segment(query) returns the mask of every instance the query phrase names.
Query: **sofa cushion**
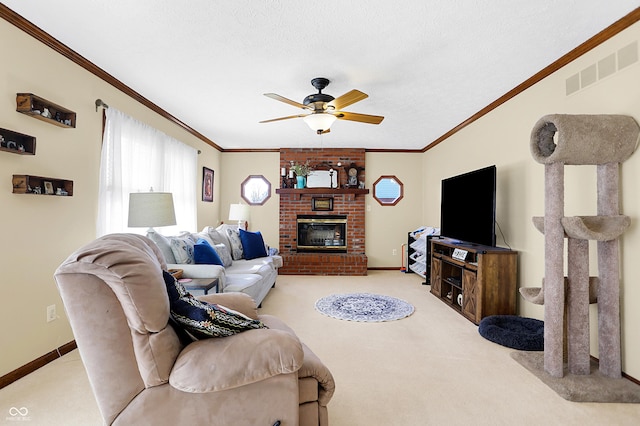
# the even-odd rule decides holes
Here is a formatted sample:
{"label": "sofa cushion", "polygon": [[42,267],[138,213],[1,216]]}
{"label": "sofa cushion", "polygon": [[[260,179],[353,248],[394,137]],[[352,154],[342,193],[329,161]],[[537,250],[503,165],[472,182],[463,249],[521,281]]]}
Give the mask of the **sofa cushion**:
{"label": "sofa cushion", "polygon": [[249,260],[243,259],[238,261],[234,261],[232,266],[225,268],[225,272],[227,275],[238,274],[259,274],[265,277],[265,273],[262,273],[262,271],[275,271],[275,267],[274,267],[270,257],[263,258],[258,258]]}
{"label": "sofa cushion", "polygon": [[197,264],[214,264],[223,266],[223,263],[216,251],[207,240],[200,238],[194,246],[194,262]]}
{"label": "sofa cushion", "polygon": [[225,267],[230,267],[233,263],[233,262],[230,251],[229,250],[226,245],[222,244],[215,244],[213,247],[222,261],[222,265]]}
{"label": "sofa cushion", "polygon": [[191,334],[198,338],[219,337],[230,336],[248,330],[254,329],[267,328],[260,320],[255,320],[221,305],[212,304],[197,299],[192,295],[167,271],[162,271],[169,299],[171,317]]}
{"label": "sofa cushion", "polygon": [[194,264],[194,242],[189,234],[182,235],[184,236],[179,236],[169,237],[171,247],[176,263],[187,264]]}
{"label": "sofa cushion", "polygon": [[257,274],[230,274],[228,277],[225,288],[225,291],[230,292],[240,292],[248,294],[251,296],[253,296],[250,291],[246,291],[251,288],[258,285],[262,281],[262,277]]}
{"label": "sofa cushion", "polygon": [[267,253],[263,238],[260,232],[251,232],[240,229],[239,234],[240,240],[243,248],[244,258],[249,260],[262,257],[266,257]]}

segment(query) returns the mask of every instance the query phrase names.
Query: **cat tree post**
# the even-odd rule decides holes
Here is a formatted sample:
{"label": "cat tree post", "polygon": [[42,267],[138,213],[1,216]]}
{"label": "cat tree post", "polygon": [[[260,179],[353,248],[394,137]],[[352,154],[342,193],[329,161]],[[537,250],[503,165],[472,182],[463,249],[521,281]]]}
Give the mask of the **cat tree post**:
{"label": "cat tree post", "polygon": [[[600,283],[598,290],[598,324],[600,371],[608,377],[621,378],[620,327],[619,296],[619,252],[618,239],[605,241],[598,241],[597,246]],[[619,214],[619,165],[615,163],[597,165],[598,204],[597,211],[599,216],[611,216]]]}
{"label": "cat tree post", "polygon": [[570,374],[590,374],[590,348],[589,315],[589,244],[587,240],[568,238],[568,249],[567,258],[571,260],[579,258],[579,262],[570,262],[568,270],[568,280],[570,284],[567,288],[567,357]]}
{"label": "cat tree post", "polygon": [[545,215],[544,219],[545,253],[555,253],[556,255],[545,260],[545,275],[544,284],[545,288],[544,335],[544,362],[545,370],[554,377],[563,377],[563,335],[565,306],[563,249],[564,251],[564,231],[561,220],[564,215],[564,166],[560,163],[545,164]]}

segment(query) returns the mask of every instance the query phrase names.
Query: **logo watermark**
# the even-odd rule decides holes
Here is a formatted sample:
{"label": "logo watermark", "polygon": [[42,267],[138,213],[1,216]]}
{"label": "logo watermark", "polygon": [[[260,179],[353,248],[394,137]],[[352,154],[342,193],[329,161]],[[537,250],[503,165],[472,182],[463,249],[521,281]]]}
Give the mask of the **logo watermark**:
{"label": "logo watermark", "polygon": [[29,414],[29,410],[25,407],[21,407],[19,408],[15,407],[11,407],[9,410],[9,416],[6,417],[5,420],[10,421],[29,421],[32,419],[27,415]]}

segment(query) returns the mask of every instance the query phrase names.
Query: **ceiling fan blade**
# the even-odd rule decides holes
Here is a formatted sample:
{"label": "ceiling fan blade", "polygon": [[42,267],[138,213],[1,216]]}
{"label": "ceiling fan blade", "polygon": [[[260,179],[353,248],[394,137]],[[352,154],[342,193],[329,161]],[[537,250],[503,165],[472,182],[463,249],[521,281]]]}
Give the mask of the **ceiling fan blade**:
{"label": "ceiling fan blade", "polygon": [[340,96],[329,103],[331,105],[337,110],[341,109],[352,104],[367,98],[368,95],[358,90],[354,89]]}
{"label": "ceiling fan blade", "polygon": [[261,121],[258,123],[265,123],[283,120],[295,118],[299,118],[304,117],[307,115],[305,114],[301,114],[297,115],[294,115],[290,116],[282,117],[266,120]]}
{"label": "ceiling fan blade", "polygon": [[308,106],[295,101],[289,99],[274,93],[265,93],[264,95],[275,100],[277,100],[302,109],[309,109],[313,110],[313,107]]}
{"label": "ceiling fan blade", "polygon": [[332,113],[339,119],[353,121],[361,122],[371,124],[379,124],[383,121],[384,117],[380,116],[364,114],[348,112],[340,111],[336,111]]}

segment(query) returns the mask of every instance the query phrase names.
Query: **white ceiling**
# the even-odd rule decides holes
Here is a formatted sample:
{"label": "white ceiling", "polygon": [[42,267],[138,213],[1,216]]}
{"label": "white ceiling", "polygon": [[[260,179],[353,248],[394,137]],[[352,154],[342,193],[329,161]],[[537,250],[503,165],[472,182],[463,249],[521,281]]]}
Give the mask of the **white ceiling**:
{"label": "white ceiling", "polygon": [[[192,0],[188,1],[166,0],[7,0],[2,3],[146,98],[225,149],[268,149],[284,147],[349,147],[375,149],[421,149],[602,30],[640,6],[639,0],[410,0],[406,1],[356,0],[343,1],[267,0]],[[332,83],[323,91],[336,97],[354,88],[367,93],[370,97],[343,110],[386,117],[379,126],[338,120],[327,135],[316,136],[300,118],[259,125],[258,121],[305,112],[262,95],[270,91],[299,102],[316,91],[309,82],[313,77],[327,77]]]}

